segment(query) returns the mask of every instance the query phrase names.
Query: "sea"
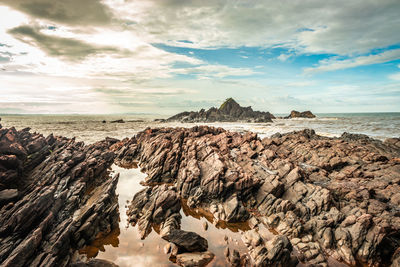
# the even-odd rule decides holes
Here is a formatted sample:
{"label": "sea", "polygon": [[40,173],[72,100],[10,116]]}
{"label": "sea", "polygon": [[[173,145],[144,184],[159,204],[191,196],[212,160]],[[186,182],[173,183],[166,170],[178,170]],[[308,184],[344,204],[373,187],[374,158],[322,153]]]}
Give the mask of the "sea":
{"label": "sea", "polygon": [[[318,114],[316,118],[312,119],[301,118],[291,119],[276,119],[271,123],[227,123],[223,122],[207,123],[188,123],[170,122],[166,123],[153,121],[162,117],[154,115],[14,115],[8,114],[0,115],[1,120],[0,123],[4,127],[14,127],[18,129],[29,127],[33,131],[39,132],[45,135],[51,134],[69,137],[76,137],[77,140],[87,143],[92,143],[103,139],[107,136],[121,139],[125,137],[132,137],[138,132],[150,127],[192,127],[196,125],[207,125],[224,128],[230,131],[234,131],[244,133],[249,131],[257,133],[260,138],[268,137],[278,132],[283,133],[300,130],[308,128],[315,130],[317,134],[330,137],[338,137],[344,132],[365,134],[373,138],[383,140],[387,138],[396,137],[400,137],[400,112],[396,113],[340,113]],[[126,123],[110,123],[111,121],[122,119]],[[284,116],[288,114],[278,114],[275,116]]]}
{"label": "sea", "polygon": [[[41,133],[46,136],[50,134],[69,137],[75,137],[77,141],[83,141],[88,144],[101,140],[108,136],[120,139],[133,136],[137,133],[149,127],[192,127],[196,125],[208,125],[242,133],[251,131],[257,133],[260,138],[268,137],[278,132],[285,133],[310,128],[315,130],[317,134],[330,137],[338,137],[344,132],[365,134],[373,138],[381,140],[388,138],[400,136],[400,113],[332,113],[330,114],[319,114],[313,119],[277,119],[270,123],[195,123],[159,122],[154,120],[162,117],[153,115],[9,115],[0,115],[1,119],[0,123],[4,127],[14,127],[18,129],[29,127],[32,131]],[[90,245],[79,251],[79,257],[83,260],[95,258],[111,261],[121,267],[169,267],[175,266],[174,259],[169,257],[164,250],[166,243],[157,233],[155,229],[143,241],[140,237],[136,226],[128,226],[126,212],[130,201],[136,193],[144,188],[140,182],[144,180],[146,176],[139,168],[123,168],[113,165],[109,173],[119,173],[120,177],[116,190],[118,195],[120,218],[119,228],[114,230],[104,238],[96,240]],[[249,229],[247,222],[240,225],[214,222],[212,214],[202,210],[188,208],[182,200],[182,220],[181,229],[196,232],[208,240],[209,250],[216,255],[207,267],[229,266],[224,257],[224,251],[226,247],[237,250],[243,255],[249,256],[246,247],[241,239],[241,232]],[[273,233],[261,225],[258,232],[267,240],[273,237]],[[330,267],[344,267],[349,266],[329,258],[328,263]],[[122,119],[125,123],[110,123],[113,121]],[[300,262],[297,267],[305,267]],[[288,114],[279,114],[276,116],[284,116]]]}

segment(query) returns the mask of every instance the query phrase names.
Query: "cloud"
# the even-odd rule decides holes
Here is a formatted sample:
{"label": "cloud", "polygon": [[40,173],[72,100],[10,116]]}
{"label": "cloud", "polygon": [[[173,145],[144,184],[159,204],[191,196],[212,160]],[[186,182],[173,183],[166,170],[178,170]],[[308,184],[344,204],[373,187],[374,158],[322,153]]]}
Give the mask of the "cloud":
{"label": "cloud", "polygon": [[283,62],[284,62],[293,55],[289,54],[281,54],[276,58],[279,60]]}
{"label": "cloud", "polygon": [[26,43],[39,48],[44,51],[51,56],[62,57],[68,60],[79,60],[83,59],[89,55],[94,54],[98,54],[114,52],[120,52],[118,48],[109,46],[101,46],[89,44],[89,43],[71,38],[66,38],[54,36],[47,35],[40,32],[40,29],[26,25],[10,29],[9,33],[19,40]]}
{"label": "cloud", "polygon": [[21,11],[34,18],[44,19],[65,24],[76,25],[103,25],[109,23],[111,20],[111,13],[108,7],[97,0],[69,0],[65,1],[43,0],[4,0],[1,2],[17,10]]}
{"label": "cloud", "polygon": [[[396,72],[398,73],[394,73],[388,76],[389,79],[397,81],[400,81],[400,72]],[[399,63],[398,68],[400,68],[400,64]]]}
{"label": "cloud", "polygon": [[[152,0],[133,0],[117,4],[112,0],[104,2],[120,19],[137,22],[129,28],[140,31],[142,37],[151,42],[191,47],[206,48],[256,46],[267,47],[278,46],[291,48],[304,53],[330,53],[344,55],[350,55],[366,53],[376,48],[386,47],[400,42],[400,37],[397,33],[397,29],[400,22],[400,2],[396,0],[370,1],[356,0],[321,1],[317,0],[293,1],[283,3],[279,1],[237,1],[215,0],[206,1],[190,0],[185,1],[169,0],[164,1]],[[179,42],[179,40],[189,40],[190,42]]]}
{"label": "cloud", "polygon": [[392,50],[388,50],[378,54],[374,54],[365,56],[361,56],[348,59],[340,60],[335,58],[327,59],[320,61],[318,66],[314,67],[305,68],[303,73],[309,73],[307,74],[326,71],[332,71],[351,68],[367,65],[382,63],[396,60],[400,58],[400,49],[394,49]]}
{"label": "cloud", "polygon": [[[320,61],[316,66],[306,65],[305,73],[330,71],[386,62],[399,58],[399,49],[393,48],[400,43],[400,37],[397,32],[400,24],[400,2],[396,0],[368,1],[360,0],[321,1],[317,0],[285,1],[171,0],[71,0],[65,1],[43,0],[3,0],[0,4],[0,87],[5,98],[0,101],[2,105],[29,110],[28,102],[41,103],[46,106],[31,106],[33,112],[57,111],[102,112],[146,109],[151,110],[161,105],[171,113],[195,104],[190,102],[195,95],[196,103],[203,103],[232,96],[245,103],[251,97],[270,99],[267,109],[272,103],[282,111],[297,100],[317,107],[323,93],[335,94],[335,101],[341,98],[352,97],[346,90],[356,92],[355,96],[371,95],[361,89],[363,85],[348,88],[338,95],[339,87],[332,87],[345,82],[338,79],[307,81],[300,75],[302,63],[309,64],[317,58],[331,58]],[[228,58],[225,48],[258,52],[246,52],[247,60],[243,60],[236,56]],[[163,50],[152,44],[172,45],[189,52],[181,54]],[[391,83],[399,77],[392,73],[390,80],[375,84],[376,92],[383,91],[385,82]],[[273,57],[286,62],[274,67],[266,57]],[[206,52],[216,49],[215,58],[208,58]],[[298,56],[289,68],[287,59],[294,55]],[[287,100],[279,100],[279,96],[288,94]],[[321,93],[318,99],[313,99],[314,93]],[[190,52],[188,48],[203,48]],[[315,54],[322,54],[317,57],[307,57]],[[178,103],[190,103],[185,107]],[[279,51],[279,56],[270,51]],[[243,49],[256,46],[257,49]]]}
{"label": "cloud", "polygon": [[204,78],[222,78],[232,76],[249,76],[258,73],[248,68],[236,68],[230,67],[223,65],[218,65],[206,64],[204,65],[191,67],[174,69],[176,70],[172,71],[177,74],[181,74],[194,75],[199,78],[203,77]]}
{"label": "cloud", "polygon": [[400,81],[400,72],[399,72],[397,73],[396,73],[389,75],[389,78],[393,80]]}

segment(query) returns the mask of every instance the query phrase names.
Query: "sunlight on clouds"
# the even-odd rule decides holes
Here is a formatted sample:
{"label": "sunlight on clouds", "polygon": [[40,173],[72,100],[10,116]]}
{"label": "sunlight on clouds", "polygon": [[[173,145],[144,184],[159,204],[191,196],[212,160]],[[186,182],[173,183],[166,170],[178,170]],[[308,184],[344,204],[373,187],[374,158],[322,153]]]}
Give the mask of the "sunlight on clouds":
{"label": "sunlight on clouds", "polygon": [[[355,96],[367,103],[380,92],[388,97],[396,92],[400,75],[394,66],[379,79],[373,80],[368,73],[345,80],[334,71],[386,63],[398,64],[400,57],[400,36],[398,32],[400,5],[397,0],[373,1],[353,0],[325,1],[313,0],[280,2],[276,1],[229,1],[221,0],[199,1],[195,0],[179,1],[138,0],[70,1],[35,0],[47,8],[39,10],[27,0],[3,0],[0,7],[0,86],[6,97],[0,100],[10,110],[29,112],[31,102],[32,112],[112,112],[137,111],[141,108],[150,110],[157,106],[163,106],[167,112],[178,111],[191,105],[209,104],[232,96],[246,103],[266,100],[257,107],[262,110],[287,110],[301,100],[306,105],[321,106],[317,98],[326,94],[337,100],[341,97],[356,105]],[[333,107],[333,100],[324,99],[323,107]],[[170,46],[176,50],[167,51],[162,46]],[[303,74],[314,75],[311,81]],[[321,79],[317,73],[327,75]],[[193,94],[197,99],[193,103]]]}

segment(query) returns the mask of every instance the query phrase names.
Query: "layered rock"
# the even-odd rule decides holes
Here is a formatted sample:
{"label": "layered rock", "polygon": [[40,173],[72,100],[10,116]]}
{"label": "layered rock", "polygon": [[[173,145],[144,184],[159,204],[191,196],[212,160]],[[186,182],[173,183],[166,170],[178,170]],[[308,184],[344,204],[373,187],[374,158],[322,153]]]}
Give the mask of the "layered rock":
{"label": "layered rock", "polygon": [[285,119],[298,118],[315,118],[316,116],[310,111],[299,112],[299,111],[292,110],[289,116],[285,117]]}
{"label": "layered rock", "polygon": [[110,177],[107,169],[114,161],[114,153],[109,151],[109,146],[117,140],[110,139],[87,146],[74,140],[50,135],[46,138],[39,134],[29,132],[29,128],[18,131],[13,128],[8,129],[2,128],[0,132],[0,207],[0,266],[68,266],[74,262],[74,256],[78,249],[89,243],[101,232],[107,233],[118,226],[118,204],[115,189],[119,176]]}
{"label": "layered rock", "polygon": [[229,98],[218,108],[213,107],[208,110],[201,109],[200,111],[196,112],[183,112],[175,115],[167,119],[167,121],[192,122],[234,122],[238,121],[255,122],[271,122],[275,118],[271,113],[267,112],[255,111],[250,107],[241,107],[233,98]]}
{"label": "layered rock", "polygon": [[[155,204],[148,204],[152,211],[152,215],[146,215],[148,208],[143,208],[140,199],[152,199],[152,195],[162,196],[162,191],[172,196],[171,203],[176,203],[178,199],[185,199],[189,207],[203,208],[213,215],[215,224],[220,221],[241,222],[253,217],[253,237],[249,239],[250,231],[243,231],[243,239],[248,246],[252,262],[258,266],[277,266],[281,263],[291,266],[296,262],[291,255],[295,251],[299,261],[327,267],[328,257],[353,265],[360,263],[375,266],[389,264],[392,258],[397,260],[396,251],[400,246],[400,220],[398,207],[400,199],[400,152],[396,140],[383,142],[366,137],[345,133],[341,138],[329,138],[316,135],[312,129],[282,135],[278,134],[261,140],[253,133],[239,134],[212,127],[202,126],[189,129],[175,128],[147,129],[131,139],[126,139],[112,147],[117,152],[117,161],[126,164],[136,160],[148,176],[144,182],[150,187],[136,195],[129,210],[143,210],[140,218],[151,223],[155,217],[162,218],[161,227],[168,221],[175,229],[179,229],[178,208],[176,204],[168,216],[165,211],[159,211],[160,216],[154,216],[154,211],[161,209]],[[277,236],[272,239],[259,238],[255,237],[259,227],[271,228]],[[128,215],[135,220],[135,213]],[[155,198],[150,203],[158,203]],[[169,184],[163,187],[158,184]]]}
{"label": "layered rock", "polygon": [[[327,266],[328,259],[335,259],[350,265],[363,264],[370,266],[398,266],[400,252],[400,154],[399,139],[392,138],[382,142],[363,135],[345,133],[339,138],[329,138],[316,135],[312,129],[284,134],[277,134],[261,140],[253,133],[240,134],[213,127],[202,126],[189,129],[177,128],[145,129],[136,136],[119,141],[112,138],[87,146],[72,139],[30,133],[28,129],[18,131],[13,128],[0,130],[0,266],[89,266],[93,264],[113,264],[105,262],[90,261],[83,263],[75,260],[76,251],[90,243],[101,233],[110,233],[118,224],[118,205],[115,190],[118,176],[111,177],[107,170],[114,161],[123,167],[137,163],[148,176],[144,182],[145,188],[134,196],[127,213],[131,224],[137,225],[143,239],[153,230],[170,243],[167,251],[180,266],[204,266],[214,258],[206,240],[198,234],[181,229],[181,210],[187,206],[208,212],[214,224],[247,222],[251,229],[241,229],[242,239],[248,248],[249,259],[235,250],[226,252],[227,260],[232,266],[295,266],[298,261],[317,266]],[[263,235],[263,229],[270,229],[274,236]]]}

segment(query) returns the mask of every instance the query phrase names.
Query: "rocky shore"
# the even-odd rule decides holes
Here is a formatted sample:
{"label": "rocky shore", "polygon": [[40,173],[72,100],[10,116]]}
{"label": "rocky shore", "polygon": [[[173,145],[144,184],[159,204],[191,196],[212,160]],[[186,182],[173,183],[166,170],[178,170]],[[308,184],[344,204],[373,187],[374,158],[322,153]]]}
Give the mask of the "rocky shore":
{"label": "rocky shore", "polygon": [[183,112],[173,116],[167,119],[166,121],[193,122],[235,122],[239,121],[250,122],[271,122],[275,118],[271,113],[267,112],[253,111],[252,107],[241,107],[233,98],[229,98],[218,108],[213,107],[206,111],[207,110],[202,109],[197,112]]}
{"label": "rocky shore", "polygon": [[113,177],[108,175],[108,170],[114,159],[114,153],[108,150],[109,146],[118,140],[109,139],[87,146],[75,140],[51,135],[46,138],[40,134],[29,132],[28,128],[20,131],[12,128],[0,130],[0,265],[5,267],[26,266],[69,266],[75,263],[76,254],[79,249],[90,243],[101,233],[108,233],[118,225],[119,214],[118,207],[118,201],[115,191],[118,180],[118,175]]}
{"label": "rocky shore", "polygon": [[[145,181],[148,187],[136,195],[130,205],[128,213],[130,223],[137,226],[144,238],[155,224],[159,226],[161,236],[173,235],[180,227],[180,200],[186,200],[189,207],[205,209],[213,215],[215,221],[238,222],[249,221],[252,226],[251,230],[242,232],[242,239],[248,248],[252,264],[256,266],[296,266],[298,261],[314,266],[326,266],[330,258],[355,266],[361,264],[369,266],[398,266],[400,241],[400,144],[399,139],[391,139],[384,142],[371,139],[366,136],[345,133],[339,138],[329,138],[316,135],[311,129],[282,135],[278,134],[261,140],[253,133],[241,134],[205,126],[188,129],[178,128],[148,129],[131,139],[126,139],[114,146],[118,162],[125,165],[136,160],[148,176]],[[227,247],[227,261],[233,266],[242,266],[241,256],[238,251],[231,252]],[[262,228],[269,228],[276,236],[268,241],[260,233]],[[182,240],[176,239],[172,242],[180,248]],[[202,246],[197,253],[206,250],[208,246]],[[187,248],[181,252],[194,252]]]}
{"label": "rocky shore", "polygon": [[[67,138],[41,135],[25,129],[18,131],[13,128],[0,130],[0,266],[116,266],[98,259],[83,262],[77,255],[78,250],[119,226],[118,197],[114,194],[119,175],[111,176],[108,168],[114,163],[123,166],[137,165],[148,175],[143,184],[145,188],[132,196],[128,211],[129,223],[136,226],[143,239],[154,229],[168,243],[164,249],[170,256],[170,260],[181,266],[204,266],[214,259],[213,251],[209,251],[208,241],[199,234],[181,229],[181,209],[200,209],[210,214],[214,224],[223,223],[230,224],[246,222],[250,229],[241,230],[242,240],[249,250],[245,253],[232,249],[227,242],[225,253],[227,266],[295,266],[300,262],[310,266],[327,266],[332,259],[354,266],[361,264],[368,266],[400,266],[400,139],[392,138],[383,142],[361,135],[345,133],[339,138],[319,137],[312,129],[284,134],[276,134],[269,138],[260,139],[253,133],[242,134],[206,126],[198,126],[191,128],[170,128],[146,129],[135,136],[121,141],[111,138],[89,145]],[[272,233],[272,238],[266,238],[265,231]]]}

